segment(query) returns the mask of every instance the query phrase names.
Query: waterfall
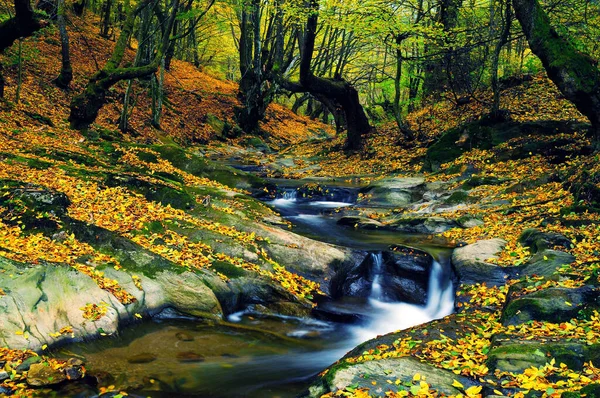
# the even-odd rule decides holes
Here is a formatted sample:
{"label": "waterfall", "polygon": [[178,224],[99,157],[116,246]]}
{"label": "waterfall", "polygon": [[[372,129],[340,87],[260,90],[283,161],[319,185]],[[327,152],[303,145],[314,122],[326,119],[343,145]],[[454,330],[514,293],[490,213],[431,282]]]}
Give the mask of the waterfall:
{"label": "waterfall", "polygon": [[377,253],[369,253],[373,260],[373,266],[372,270],[373,278],[371,289],[370,299],[379,301],[383,300],[383,292],[381,284],[381,280],[383,268],[383,256],[381,251]]}
{"label": "waterfall", "polygon": [[294,189],[286,189],[283,193],[282,195],[282,199],[292,201],[296,201],[297,199],[297,191]]}
{"label": "waterfall", "polygon": [[382,254],[372,254],[374,259],[374,276],[369,302],[373,310],[371,320],[364,325],[355,327],[353,331],[357,341],[362,342],[380,335],[400,330],[441,318],[452,313],[454,309],[454,293],[452,284],[448,275],[449,259],[434,260],[431,267],[426,305],[422,306],[401,302],[390,303],[382,301],[384,294],[381,285],[381,275],[382,263],[379,259]]}

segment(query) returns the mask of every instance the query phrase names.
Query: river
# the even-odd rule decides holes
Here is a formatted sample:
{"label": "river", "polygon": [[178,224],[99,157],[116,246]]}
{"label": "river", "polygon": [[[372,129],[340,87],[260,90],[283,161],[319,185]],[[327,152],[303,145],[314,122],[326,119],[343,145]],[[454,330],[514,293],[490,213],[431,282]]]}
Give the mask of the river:
{"label": "river", "polygon": [[[295,232],[326,242],[369,251],[372,261],[374,274],[370,296],[365,298],[344,298],[327,304],[330,308],[355,315],[355,322],[345,323],[278,316],[264,316],[243,312],[230,315],[224,324],[200,323],[189,319],[175,318],[159,319],[124,328],[117,336],[68,346],[54,353],[60,357],[76,356],[84,359],[88,372],[103,375],[105,382],[136,396],[155,397],[295,397],[305,389],[313,377],[360,343],[376,336],[433,320],[452,313],[454,306],[454,290],[450,280],[449,249],[433,246],[422,236],[401,235],[380,231],[364,231],[337,225],[337,209],[354,206],[358,190],[353,187],[330,187],[331,197],[316,201],[297,197],[295,186],[280,190],[279,197],[268,203],[293,223]],[[387,301],[381,282],[382,252],[392,244],[409,244],[431,254],[434,259],[430,273],[426,306]],[[82,383],[57,392],[57,396],[89,397],[97,395],[97,390]]]}

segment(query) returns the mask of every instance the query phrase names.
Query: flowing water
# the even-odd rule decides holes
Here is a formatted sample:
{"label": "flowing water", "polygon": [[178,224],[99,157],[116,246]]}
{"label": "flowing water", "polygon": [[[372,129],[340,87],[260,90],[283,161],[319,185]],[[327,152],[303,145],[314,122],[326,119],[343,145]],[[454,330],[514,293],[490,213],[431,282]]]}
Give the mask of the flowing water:
{"label": "flowing water", "polygon": [[[54,353],[60,357],[78,356],[85,360],[87,369],[92,373],[106,374],[107,383],[141,396],[162,397],[196,396],[201,397],[295,397],[308,385],[311,377],[331,364],[360,343],[376,336],[430,321],[452,313],[454,305],[454,293],[450,277],[448,249],[429,246],[425,238],[375,231],[362,231],[338,226],[336,222],[339,217],[335,209],[351,206],[356,199],[356,190],[346,188],[325,200],[313,201],[298,197],[295,189],[284,190],[278,198],[269,203],[293,223],[297,232],[324,241],[363,250],[369,250],[372,264],[371,295],[365,299],[350,298],[329,304],[348,313],[357,314],[360,322],[352,324],[341,324],[310,319],[258,315],[244,312],[230,315],[227,322],[219,325],[195,322],[183,319],[171,319],[140,324],[122,330],[118,336],[69,346]],[[390,244],[401,244],[408,242],[429,252],[434,258],[430,274],[426,306],[386,301],[381,281],[383,268],[382,250],[386,250]],[[80,385],[76,391],[58,391],[59,396],[93,396],[97,391]]]}

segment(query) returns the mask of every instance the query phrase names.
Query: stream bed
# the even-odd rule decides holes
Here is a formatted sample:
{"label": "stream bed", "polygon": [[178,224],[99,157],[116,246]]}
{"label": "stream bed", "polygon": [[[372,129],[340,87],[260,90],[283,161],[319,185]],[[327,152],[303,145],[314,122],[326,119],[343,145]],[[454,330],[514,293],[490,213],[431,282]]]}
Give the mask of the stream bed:
{"label": "stream bed", "polygon": [[[59,357],[78,357],[85,361],[88,374],[94,374],[106,384],[128,392],[132,396],[163,397],[295,397],[307,387],[312,377],[333,363],[360,343],[379,335],[430,321],[452,313],[454,306],[454,295],[449,266],[450,249],[432,246],[423,236],[412,236],[380,231],[363,231],[337,225],[336,208],[354,206],[358,190],[351,187],[332,188],[331,200],[309,200],[297,197],[294,186],[280,191],[279,197],[268,203],[294,224],[294,232],[319,240],[370,252],[373,276],[368,298],[344,297],[325,304],[328,310],[356,315],[357,321],[345,324],[322,320],[263,315],[243,312],[230,315],[225,323],[219,324],[181,319],[168,319],[149,321],[124,328],[118,336],[67,346],[53,353]],[[392,301],[387,299],[381,283],[382,252],[393,244],[409,244],[431,254],[434,258],[429,277],[426,306]],[[98,393],[95,389],[82,384],[68,386],[69,390],[58,391],[58,396],[89,397]]]}

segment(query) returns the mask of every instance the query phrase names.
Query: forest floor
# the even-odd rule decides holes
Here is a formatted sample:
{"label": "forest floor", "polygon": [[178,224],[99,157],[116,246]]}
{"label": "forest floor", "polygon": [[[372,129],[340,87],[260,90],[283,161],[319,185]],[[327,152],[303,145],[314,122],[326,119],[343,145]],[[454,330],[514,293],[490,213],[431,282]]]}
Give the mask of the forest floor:
{"label": "forest floor", "polygon": [[[494,335],[546,342],[583,340],[590,346],[600,343],[600,316],[596,309],[583,311],[565,322],[535,321],[506,326],[500,318],[508,294],[523,295],[551,288],[572,289],[600,282],[600,215],[587,211],[571,189],[586,171],[592,185],[599,187],[600,163],[593,155],[581,124],[584,120],[543,76],[504,89],[501,107],[509,109],[513,122],[558,121],[573,128],[542,134],[532,133],[504,140],[491,147],[463,147],[462,153],[432,171],[423,171],[432,146],[444,132],[481,118],[486,111],[482,102],[475,101],[458,108],[448,102],[435,103],[410,114],[407,120],[420,139],[418,145],[406,145],[392,124],[382,125],[368,137],[365,152],[350,154],[343,152],[343,136],[334,136],[331,127],[296,115],[280,105],[271,105],[263,127],[265,137],[229,136],[236,100],[236,85],[212,77],[183,62],[174,61],[173,68],[166,76],[166,95],[169,101],[158,132],[148,122],[149,99],[141,86],[136,87],[136,106],[130,121],[135,134],[123,135],[115,131],[125,86],[117,86],[92,129],[96,136],[85,136],[67,127],[68,105],[72,94],[81,91],[87,77],[106,60],[113,42],[98,39],[92,22],[78,24],[71,37],[75,78],[72,92],[65,93],[50,83],[60,68],[58,33],[49,28],[23,42],[24,76],[20,102],[15,104],[17,58],[13,49],[2,56],[7,78],[7,101],[0,103],[0,192],[11,192],[10,180],[67,193],[71,201],[69,217],[128,235],[149,250],[160,250],[172,261],[190,269],[205,267],[212,257],[260,273],[254,264],[216,252],[198,242],[190,242],[170,231],[179,248],[173,251],[134,232],[166,218],[180,219],[252,247],[266,263],[273,260],[262,250],[261,238],[214,221],[200,222],[169,206],[162,206],[122,188],[103,189],[97,176],[113,170],[174,188],[195,185],[207,188],[192,199],[200,203],[214,188],[241,194],[226,183],[186,172],[148,146],[173,143],[198,148],[203,153],[222,158],[241,157],[244,162],[267,166],[268,174],[284,178],[333,177],[362,180],[366,184],[388,177],[422,176],[427,182],[446,181],[451,192],[464,192],[459,204],[435,215],[454,220],[468,214],[483,223],[469,228],[455,227],[439,235],[460,246],[498,237],[508,242],[496,258],[485,259],[488,263],[508,267],[527,263],[535,254],[518,239],[526,228],[535,228],[543,232],[562,234],[572,243],[561,249],[575,256],[575,262],[563,265],[554,276],[509,280],[504,286],[462,285],[457,293],[463,310],[479,321],[467,336],[451,342],[442,335],[426,346],[414,343],[415,334],[344,359],[347,364],[409,355],[478,381],[479,385],[463,389],[466,396],[480,396],[482,384],[496,395],[526,396],[528,390],[542,396],[557,396],[600,381],[600,370],[590,360],[577,369],[554,361],[519,372],[489,372],[488,354]],[[74,260],[84,255],[93,259],[92,263],[110,263],[119,268],[118,262],[75,238],[58,241],[36,231],[25,231],[21,221],[27,210],[0,202],[0,254],[16,261],[66,263],[89,276],[123,303],[132,299],[131,293],[93,267]],[[18,366],[37,352],[0,348],[0,360],[7,375],[0,386],[21,395],[33,394]],[[280,268],[268,277],[298,297],[309,298],[319,288],[312,282]],[[438,394],[418,375],[405,392],[394,392],[390,396],[428,396]],[[214,210],[224,215],[236,213],[240,202],[218,194]],[[410,213],[404,209],[369,210],[364,217],[379,220]],[[331,395],[366,396],[370,389],[349,387]],[[81,310],[90,320],[102,314],[103,308],[93,305]],[[58,222],[53,214],[34,214],[38,218]],[[427,327],[413,329],[422,338],[427,335]],[[268,168],[282,159],[292,159],[283,166]],[[271,210],[252,209],[261,218]],[[50,364],[59,369],[66,364],[50,359]],[[57,330],[58,335],[73,333],[70,329]],[[474,142],[469,131],[465,130],[467,142]],[[464,181],[479,182],[467,187]],[[113,206],[117,197],[121,207]],[[204,256],[190,256],[201,251]]]}

